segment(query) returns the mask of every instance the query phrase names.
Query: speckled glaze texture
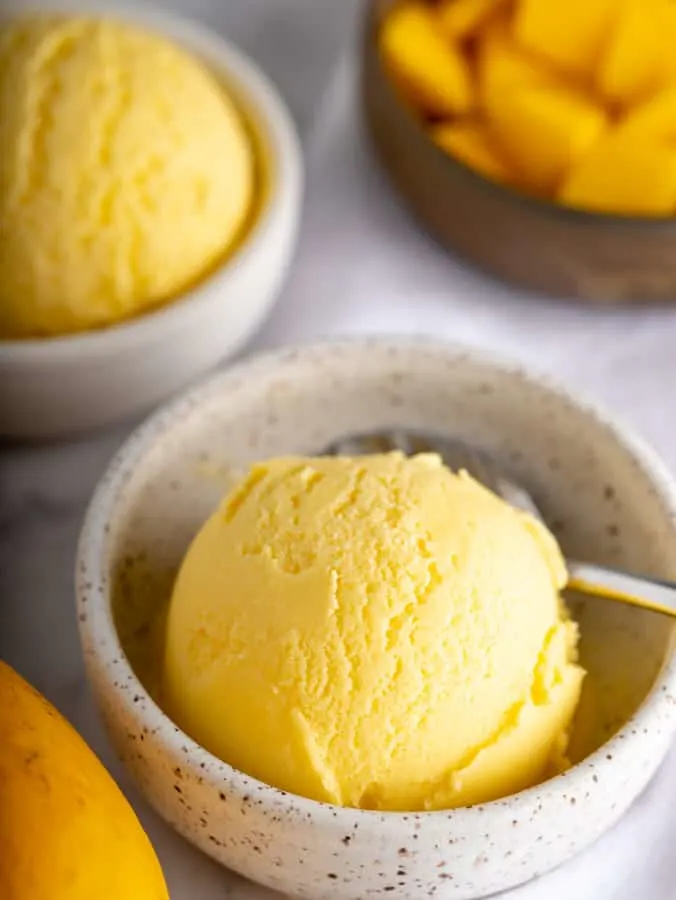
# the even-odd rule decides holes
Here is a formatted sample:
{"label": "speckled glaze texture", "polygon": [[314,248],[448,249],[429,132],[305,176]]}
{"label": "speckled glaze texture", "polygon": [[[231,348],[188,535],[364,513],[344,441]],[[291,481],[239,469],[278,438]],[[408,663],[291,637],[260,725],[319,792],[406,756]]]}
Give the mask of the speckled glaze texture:
{"label": "speckled glaze texture", "polygon": [[[500,454],[529,485],[568,554],[676,578],[676,485],[651,452],[604,414],[519,368],[452,347],[426,342],[364,339],[287,349],[247,361],[208,381],[150,419],[117,455],[96,492],[84,525],[77,567],[78,612],[88,675],[113,743],[152,805],[183,835],[221,863],[286,895],[357,900],[373,897],[471,900],[513,887],[555,867],[600,836],[636,798],[662,760],[676,726],[676,671],[670,659],[673,625],[666,619],[606,602],[570,600],[582,631],[582,660],[590,674],[573,744],[580,759],[568,772],[519,795],[481,806],[438,813],[386,814],[329,807],[270,788],[216,760],[173,725],[154,702],[132,639],[147,630],[166,602],[174,574],[189,541],[218,500],[232,475],[250,460],[279,454],[315,452],[345,433],[395,426],[425,428],[461,436]],[[133,589],[145,585],[142,603]]]}

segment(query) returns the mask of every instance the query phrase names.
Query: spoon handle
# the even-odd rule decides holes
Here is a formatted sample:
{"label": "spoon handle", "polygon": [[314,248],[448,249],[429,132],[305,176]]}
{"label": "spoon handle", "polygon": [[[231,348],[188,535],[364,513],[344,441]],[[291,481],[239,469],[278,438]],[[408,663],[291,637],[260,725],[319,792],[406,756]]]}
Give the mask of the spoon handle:
{"label": "spoon handle", "polygon": [[595,564],[569,561],[568,566],[569,579],[567,584],[570,589],[591,595],[605,597],[676,618],[676,582],[672,582],[633,575]]}

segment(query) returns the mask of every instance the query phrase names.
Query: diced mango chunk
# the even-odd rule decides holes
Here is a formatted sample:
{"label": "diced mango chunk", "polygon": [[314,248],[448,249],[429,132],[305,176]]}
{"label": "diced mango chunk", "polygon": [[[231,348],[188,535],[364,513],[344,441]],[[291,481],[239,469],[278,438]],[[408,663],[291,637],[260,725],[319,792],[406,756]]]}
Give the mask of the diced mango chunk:
{"label": "diced mango chunk", "polygon": [[615,21],[620,0],[518,0],[514,22],[515,37],[520,44],[566,72],[589,80],[594,76],[609,29]]}
{"label": "diced mango chunk", "polygon": [[459,50],[444,36],[436,11],[421,3],[406,3],[393,9],[385,19],[380,32],[380,49],[385,62],[426,113],[441,116],[467,113],[473,105],[473,86],[468,62]]}
{"label": "diced mango chunk", "polygon": [[622,103],[632,103],[648,95],[676,78],[676,4],[671,0],[622,0],[619,17],[609,36],[608,43],[599,67],[598,80],[599,89],[611,100]]}
{"label": "diced mango chunk", "polygon": [[486,125],[478,120],[459,121],[449,123],[441,123],[433,127],[431,134],[438,146],[479,173],[495,181],[506,182],[514,179],[508,165],[491,141]]}
{"label": "diced mango chunk", "polygon": [[543,62],[522,49],[515,42],[511,34],[509,20],[504,17],[500,17],[484,28],[478,39],[476,54],[477,60],[478,87],[480,102],[484,104],[505,95],[509,91],[520,88],[552,84],[557,78]]}
{"label": "diced mango chunk", "polygon": [[621,125],[622,129],[640,134],[646,137],[652,137],[664,140],[676,140],[676,85],[664,88],[646,102],[638,105],[627,113]]}
{"label": "diced mango chunk", "polygon": [[438,10],[442,26],[448,35],[457,40],[465,39],[473,35],[509,1],[507,0],[442,0]]}
{"label": "diced mango chunk", "polygon": [[607,118],[602,108],[583,93],[569,88],[534,87],[496,96],[488,107],[488,118],[492,133],[507,157],[511,159],[530,187],[537,191],[550,192],[557,187],[571,166],[584,156],[600,137],[607,125]]}
{"label": "diced mango chunk", "polygon": [[559,194],[559,201],[572,206],[604,213],[644,216],[670,216],[676,209],[676,149],[656,138],[618,129],[604,138],[574,167]]}

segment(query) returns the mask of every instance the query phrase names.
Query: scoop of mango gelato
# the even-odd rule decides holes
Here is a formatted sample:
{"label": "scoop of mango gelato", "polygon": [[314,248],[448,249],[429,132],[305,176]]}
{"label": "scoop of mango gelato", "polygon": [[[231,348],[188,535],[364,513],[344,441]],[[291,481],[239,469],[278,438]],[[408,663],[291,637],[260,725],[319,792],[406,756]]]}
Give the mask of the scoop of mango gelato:
{"label": "scoop of mango gelato", "polygon": [[254,153],[241,116],[219,82],[195,59],[163,37],[114,20],[28,14],[0,26],[0,339],[48,337],[103,327],[159,306],[204,276],[225,257],[241,233],[251,208],[254,188]]}
{"label": "scoop of mango gelato", "polygon": [[397,453],[359,458],[283,458],[254,466],[195,537],[178,576],[168,612],[162,700],[177,723],[213,754],[269,784],[314,799],[346,806],[387,810],[431,810],[488,801],[528,787],[564,766],[567,739],[584,675],[576,660],[577,631],[558,594],[567,576],[555,539],[537,522],[508,505],[464,473],[454,474],[434,454],[407,458]]}

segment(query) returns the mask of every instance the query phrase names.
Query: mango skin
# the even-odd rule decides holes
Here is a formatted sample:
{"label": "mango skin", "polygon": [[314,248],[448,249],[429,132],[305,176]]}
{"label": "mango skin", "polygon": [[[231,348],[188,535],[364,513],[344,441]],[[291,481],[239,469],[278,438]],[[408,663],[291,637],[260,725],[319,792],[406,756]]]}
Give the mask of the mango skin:
{"label": "mango skin", "polygon": [[3,900],[170,900],[160,865],[148,838],[122,792],[85,742],[55,708],[9,666],[0,661],[0,895]]}

